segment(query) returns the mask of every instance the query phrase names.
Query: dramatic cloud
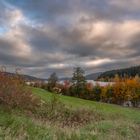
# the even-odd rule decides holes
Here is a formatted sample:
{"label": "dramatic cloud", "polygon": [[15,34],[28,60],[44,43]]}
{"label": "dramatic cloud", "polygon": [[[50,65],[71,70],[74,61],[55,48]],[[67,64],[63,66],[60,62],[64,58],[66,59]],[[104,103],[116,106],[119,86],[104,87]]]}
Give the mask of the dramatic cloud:
{"label": "dramatic cloud", "polygon": [[127,67],[134,65],[139,65],[140,53],[140,5],[139,0],[101,0],[103,1],[95,0],[43,0],[39,1],[29,0],[24,0],[20,1],[16,0],[1,0],[0,3],[0,65],[6,65],[11,71],[11,67],[21,67],[24,73],[45,78],[55,70],[60,76],[71,76],[73,67],[80,66],[84,68],[88,73],[108,70],[110,69]]}

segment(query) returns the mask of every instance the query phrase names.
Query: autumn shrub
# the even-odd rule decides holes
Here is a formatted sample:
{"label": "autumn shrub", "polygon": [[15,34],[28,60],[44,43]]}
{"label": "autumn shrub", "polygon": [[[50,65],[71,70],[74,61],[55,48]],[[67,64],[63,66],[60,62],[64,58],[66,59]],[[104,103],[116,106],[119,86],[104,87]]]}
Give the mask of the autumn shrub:
{"label": "autumn shrub", "polygon": [[39,106],[39,102],[40,102],[38,98],[34,97],[30,90],[24,85],[24,81],[23,80],[19,75],[11,76],[10,76],[5,73],[0,72],[0,105],[3,105],[11,109],[16,108],[22,109],[35,110],[35,108]]}
{"label": "autumn shrub", "polygon": [[113,95],[115,102],[115,103],[120,104],[121,104],[126,101],[130,101],[133,102],[134,106],[139,102],[140,102],[140,82],[139,77],[137,77],[137,76],[133,78],[129,77],[131,78],[125,77],[127,78],[121,78],[117,76],[115,78],[115,84],[113,86]]}
{"label": "autumn shrub", "polygon": [[99,85],[95,85],[93,88],[94,100],[99,101],[101,100],[102,87]]}
{"label": "autumn shrub", "polygon": [[109,85],[105,86],[107,87],[102,87],[101,96],[100,94],[101,98],[101,101],[105,102],[112,103],[114,102],[114,98],[113,95],[114,91],[113,86]]}

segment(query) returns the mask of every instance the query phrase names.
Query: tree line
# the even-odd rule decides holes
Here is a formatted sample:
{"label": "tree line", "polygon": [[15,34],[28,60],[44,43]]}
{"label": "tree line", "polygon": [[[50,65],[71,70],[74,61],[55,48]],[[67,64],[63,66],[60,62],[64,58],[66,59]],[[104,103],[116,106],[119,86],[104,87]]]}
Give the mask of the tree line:
{"label": "tree line", "polygon": [[137,75],[134,77],[122,77],[118,75],[115,75],[115,77],[111,79],[114,83],[115,84],[109,84],[106,86],[104,86],[104,87],[98,84],[94,85],[92,83],[88,83],[86,80],[85,75],[85,71],[80,67],[76,67],[73,72],[73,76],[71,80],[71,82],[66,80],[63,84],[58,82],[59,79],[58,78],[56,74],[57,73],[52,73],[48,79],[48,83],[36,83],[34,86],[42,88],[47,90],[53,92],[59,93],[65,95],[77,97],[89,100],[99,101],[109,103],[117,104],[122,105],[126,103],[126,105],[131,106],[129,105],[137,107],[140,106],[140,79],[138,75]]}

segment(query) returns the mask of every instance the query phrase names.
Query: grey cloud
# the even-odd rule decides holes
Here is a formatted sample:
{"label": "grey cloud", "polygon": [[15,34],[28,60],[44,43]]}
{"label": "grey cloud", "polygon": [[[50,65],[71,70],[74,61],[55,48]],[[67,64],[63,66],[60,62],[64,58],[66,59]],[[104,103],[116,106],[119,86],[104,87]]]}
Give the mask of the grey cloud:
{"label": "grey cloud", "polygon": [[[72,74],[73,67],[77,65],[84,67],[87,71],[87,73],[102,71],[110,69],[130,66],[134,64],[139,64],[140,44],[139,38],[140,36],[139,24],[135,24],[136,23],[140,23],[139,16],[137,15],[138,9],[134,11],[125,8],[110,4],[110,0],[101,0],[103,1],[95,0],[70,0],[56,0],[52,1],[44,0],[40,1],[26,0],[21,1],[7,0],[7,3],[16,10],[20,11],[24,18],[24,22],[19,23],[12,27],[11,26],[13,21],[9,12],[5,12],[9,8],[6,4],[0,7],[0,25],[6,25],[7,29],[6,33],[0,36],[0,64],[13,65],[21,67],[24,69],[24,72],[41,77],[47,77],[51,72],[55,71],[61,76],[65,75],[67,76]],[[87,62],[101,60],[103,59],[109,59],[111,62],[105,62],[98,65],[86,65]],[[25,51],[24,55],[19,55],[19,51]],[[26,49],[30,48],[28,54],[26,54]],[[25,49],[19,48],[21,47],[25,47]],[[135,29],[132,33],[133,27]],[[10,36],[7,35],[11,32]],[[134,18],[134,23],[132,21]],[[9,24],[4,24],[7,22]]]}
{"label": "grey cloud", "polygon": [[[58,22],[62,22],[60,24],[66,20],[72,16],[79,14],[86,14],[90,16],[89,18],[96,20],[113,20],[117,21],[118,20],[122,20],[125,18],[132,18],[136,15],[139,16],[139,8],[139,4],[138,4],[134,2],[136,0],[129,0],[129,2],[125,1],[122,1],[118,0],[116,3],[116,0],[101,0],[103,1],[94,0],[48,0],[36,1],[32,0],[25,0],[21,1],[16,1],[13,5],[19,8],[30,18],[31,18],[36,21],[45,22],[49,22],[53,23],[54,21]],[[13,4],[13,0],[8,0],[7,1],[12,3],[10,4]],[[132,6],[133,8],[134,9],[138,9],[132,11],[131,9]],[[119,5],[125,5],[121,7]],[[131,7],[130,8],[126,8],[129,7]],[[64,19],[66,19],[65,20],[61,20]]]}

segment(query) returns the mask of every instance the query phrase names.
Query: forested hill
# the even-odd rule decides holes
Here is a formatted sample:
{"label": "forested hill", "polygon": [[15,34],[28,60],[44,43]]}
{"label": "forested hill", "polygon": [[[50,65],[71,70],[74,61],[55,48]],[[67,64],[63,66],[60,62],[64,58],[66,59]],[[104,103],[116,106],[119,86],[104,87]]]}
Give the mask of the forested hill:
{"label": "forested hill", "polygon": [[113,70],[104,72],[99,76],[98,75],[98,79],[103,79],[101,78],[105,79],[109,78],[113,78],[116,76],[114,75],[119,75],[121,77],[126,77],[124,76],[132,77],[136,77],[134,76],[139,75],[140,77],[140,66],[135,66],[133,67],[122,69]]}
{"label": "forested hill", "polygon": [[[21,74],[23,75],[20,75],[24,80],[29,81],[43,81],[47,79],[43,79],[32,76],[26,75]],[[13,77],[17,74],[14,73],[6,72],[3,72],[5,75]]]}

